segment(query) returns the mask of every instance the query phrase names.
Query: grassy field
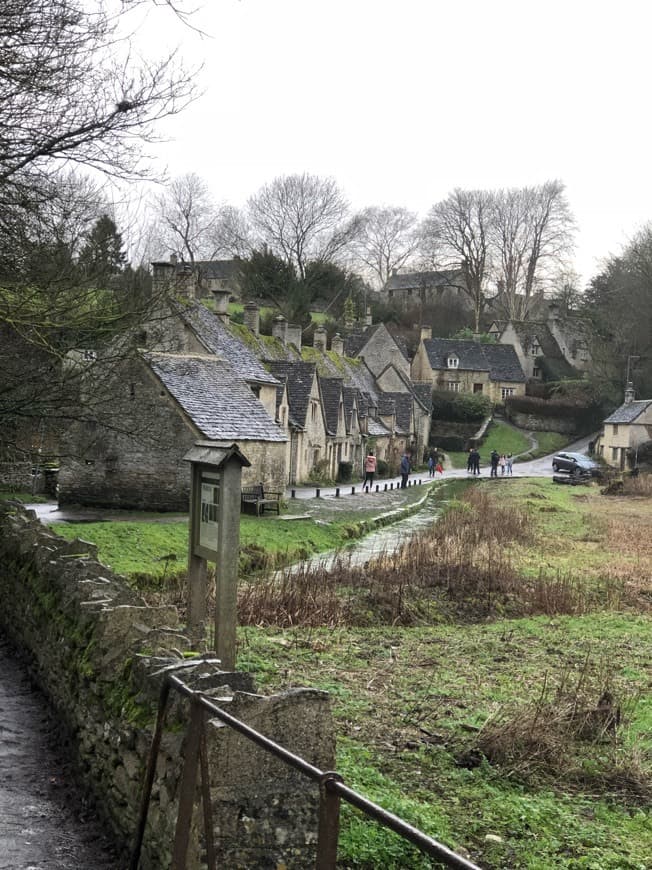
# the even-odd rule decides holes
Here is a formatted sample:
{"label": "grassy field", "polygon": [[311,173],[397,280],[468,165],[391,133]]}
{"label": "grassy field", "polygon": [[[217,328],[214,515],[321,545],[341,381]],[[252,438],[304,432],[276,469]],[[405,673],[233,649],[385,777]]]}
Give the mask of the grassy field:
{"label": "grassy field", "polygon": [[[530,439],[521,431],[501,421],[492,423],[486,438],[480,450],[482,463],[485,467],[489,461],[490,453],[495,449],[501,454],[521,455],[521,461],[529,460],[555,452],[565,446],[568,442],[568,437],[555,432],[538,432],[534,434],[537,444],[537,448],[532,448]],[[467,452],[447,452],[453,468],[465,468],[468,457]]]}
{"label": "grassy field", "polygon": [[[451,550],[445,540],[455,523],[442,521],[433,546],[439,571],[449,558],[464,563],[466,574],[477,573],[476,597],[484,596],[482,565],[492,564],[496,579],[491,611],[469,600],[473,595],[466,588],[454,620],[433,586],[427,591],[436,601],[435,611],[415,610],[409,623],[357,625],[359,614],[337,617],[330,627],[307,626],[290,629],[243,627],[239,630],[239,667],[251,671],[266,691],[302,685],[317,686],[331,691],[338,734],[338,768],[350,784],[454,848],[465,850],[484,868],[584,868],[641,870],[652,866],[652,828],[648,812],[652,795],[651,598],[652,556],[652,503],[649,497],[607,499],[595,488],[558,487],[546,480],[510,482],[501,489],[500,502],[460,502],[460,515],[467,534],[493,514],[498,535],[475,538],[472,565],[465,550]],[[429,863],[385,832],[347,813],[340,853],[342,867],[428,868]],[[593,720],[604,693],[611,693],[613,720]],[[422,560],[415,576],[432,570]],[[517,513],[526,517],[526,527],[517,527]],[[519,614],[509,619],[500,616],[501,609]],[[371,586],[366,601],[373,608]],[[515,585],[499,586],[511,577]]]}

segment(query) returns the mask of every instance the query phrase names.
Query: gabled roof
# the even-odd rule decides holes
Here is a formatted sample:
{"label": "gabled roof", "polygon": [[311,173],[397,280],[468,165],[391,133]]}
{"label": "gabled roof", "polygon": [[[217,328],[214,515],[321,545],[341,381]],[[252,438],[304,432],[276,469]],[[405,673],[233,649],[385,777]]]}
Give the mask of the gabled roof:
{"label": "gabled roof", "polygon": [[144,353],[142,357],[172,397],[185,412],[196,427],[207,439],[222,441],[234,440],[283,441],[288,440],[280,427],[273,421],[247,385],[227,362],[214,356],[153,353]]}
{"label": "gabled roof", "polygon": [[[540,321],[526,321],[513,320],[509,321],[494,321],[502,334],[510,323],[519,339],[523,349],[527,354],[537,342],[541,350],[541,355],[549,359],[564,360],[564,356],[558,343],[551,331],[547,323]],[[569,373],[573,368],[569,365]]]}
{"label": "gabled roof", "polygon": [[355,388],[351,387],[343,386],[342,391],[344,406],[345,420],[347,432],[351,431],[352,419],[352,413],[355,407],[357,409],[359,392]]}
{"label": "gabled roof", "polygon": [[460,283],[461,273],[457,270],[448,270],[444,271],[426,271],[394,274],[389,277],[384,288],[386,290],[393,290],[431,288],[439,286],[445,286],[455,283]]}
{"label": "gabled roof", "polygon": [[648,408],[652,406],[652,399],[647,400],[634,400],[628,403],[625,403],[618,408],[607,418],[602,422],[610,424],[626,424],[635,422],[639,416],[645,412]]}
{"label": "gabled roof", "polygon": [[410,393],[396,392],[382,394],[386,401],[393,401],[396,425],[396,431],[402,434],[408,434],[411,430],[413,397]]}
{"label": "gabled roof", "polygon": [[274,377],[286,380],[290,418],[293,423],[301,428],[305,427],[310,397],[316,372],[315,364],[301,361],[268,361],[266,364]]}
{"label": "gabled roof", "polygon": [[217,316],[200,303],[185,305],[181,303],[172,303],[176,311],[184,322],[190,327],[209,353],[216,354],[229,362],[242,378],[250,382],[276,384],[276,380],[265,368],[254,353],[227,328]]}
{"label": "gabled roof", "polygon": [[413,383],[412,386],[415,396],[424,409],[429,412],[432,411],[432,385],[429,383]]}
{"label": "gabled roof", "polygon": [[381,422],[370,417],[367,428],[369,436],[380,437],[386,437],[392,434],[390,430]]}
{"label": "gabled roof", "polygon": [[319,382],[321,391],[327,430],[328,434],[336,436],[338,427],[340,399],[342,396],[343,382],[341,378],[328,378],[320,377]]}
{"label": "gabled roof", "polygon": [[344,338],[344,349],[346,356],[353,358],[357,357],[372,338],[380,331],[384,330],[405,358],[407,361],[407,347],[402,336],[394,336],[382,322],[364,327],[357,327]]}
{"label": "gabled roof", "polygon": [[[422,341],[424,345],[432,370],[465,371],[487,371],[491,380],[498,381],[525,382],[526,379],[514,347],[510,345],[477,342],[470,340],[433,338]],[[450,355],[457,355],[460,364],[454,369],[448,369],[447,361]]]}

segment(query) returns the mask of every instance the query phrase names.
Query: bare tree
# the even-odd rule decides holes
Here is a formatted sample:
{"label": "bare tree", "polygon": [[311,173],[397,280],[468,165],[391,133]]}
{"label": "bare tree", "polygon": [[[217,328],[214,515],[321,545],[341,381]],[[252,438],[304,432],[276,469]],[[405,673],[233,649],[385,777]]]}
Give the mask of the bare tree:
{"label": "bare tree", "polygon": [[196,173],[188,173],[173,180],[162,195],[158,197],[156,202],[157,222],[160,228],[160,242],[167,250],[176,254],[184,261],[194,265],[196,259],[213,257],[216,231],[219,220],[219,210],[205,182]]}
{"label": "bare tree", "polygon": [[32,186],[40,174],[48,170],[52,159],[84,164],[113,175],[132,176],[143,169],[142,141],[153,138],[155,121],[179,111],[192,97],[195,90],[190,77],[179,70],[174,52],[158,62],[142,63],[130,55],[127,42],[119,43],[117,33],[119,18],[109,16],[100,0],[83,5],[73,0],[4,0],[0,28],[0,185]]}
{"label": "bare tree", "polygon": [[490,238],[497,270],[496,279],[502,290],[502,304],[509,319],[523,320],[528,316],[536,290],[543,292],[544,283],[552,277],[553,271],[558,271],[567,265],[566,259],[572,247],[573,220],[564,192],[564,185],[559,181],[551,181],[539,186],[501,190],[494,193]]}
{"label": "bare tree", "polygon": [[486,287],[491,264],[490,237],[493,205],[491,192],[479,190],[467,191],[457,188],[444,200],[433,206],[421,228],[422,252],[437,269],[459,269],[462,275],[461,287],[472,301],[474,313],[474,332],[480,332],[480,318],[484,307]]}
{"label": "bare tree", "polygon": [[311,261],[325,261],[334,259],[353,238],[357,222],[348,219],[349,207],[334,179],[305,174],[283,176],[262,187],[248,202],[248,216],[259,248],[268,247],[287,262],[294,265],[301,280],[305,278],[307,264]]}
{"label": "bare tree", "polygon": [[388,207],[369,207],[360,213],[357,235],[353,244],[354,258],[368,269],[380,287],[384,286],[393,271],[404,266],[417,249],[419,240],[417,232],[417,214],[397,205]]}

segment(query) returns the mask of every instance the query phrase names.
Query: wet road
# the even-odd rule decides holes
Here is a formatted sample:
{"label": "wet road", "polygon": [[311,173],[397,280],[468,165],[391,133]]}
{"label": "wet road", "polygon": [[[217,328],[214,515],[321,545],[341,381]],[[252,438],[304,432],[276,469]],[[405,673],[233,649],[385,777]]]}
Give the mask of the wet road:
{"label": "wet road", "polygon": [[16,658],[14,652],[0,635],[0,870],[119,870],[124,866],[111,847],[98,823],[81,802],[65,759],[54,747],[55,735],[47,706],[42,696],[33,689],[22,665]]}

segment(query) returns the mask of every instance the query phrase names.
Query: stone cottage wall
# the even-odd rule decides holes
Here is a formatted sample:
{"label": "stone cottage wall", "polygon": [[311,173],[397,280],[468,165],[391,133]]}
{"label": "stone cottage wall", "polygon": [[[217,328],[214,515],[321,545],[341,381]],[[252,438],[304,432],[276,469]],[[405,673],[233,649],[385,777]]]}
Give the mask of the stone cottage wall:
{"label": "stone cottage wall", "polygon": [[[78,769],[118,840],[131,846],[163,672],[174,667],[186,683],[220,699],[220,705],[322,769],[332,769],[334,748],[327,694],[306,689],[265,699],[253,693],[249,674],[225,674],[213,660],[189,654],[189,641],[180,628],[176,608],[147,606],[121,579],[97,561],[94,545],[81,541],[66,542],[42,526],[31,512],[11,502],[0,507],[0,620],[4,632],[30,656],[37,681],[49,697],[77,755]],[[318,792],[313,784],[267,758],[226,728],[209,723],[207,737],[215,839],[221,866],[233,868],[314,867]],[[170,852],[177,811],[177,792],[187,717],[186,706],[177,700],[168,714],[156,776],[141,866],[144,870],[165,870],[170,864]],[[189,868],[201,868],[201,843],[198,835],[193,838]]]}

